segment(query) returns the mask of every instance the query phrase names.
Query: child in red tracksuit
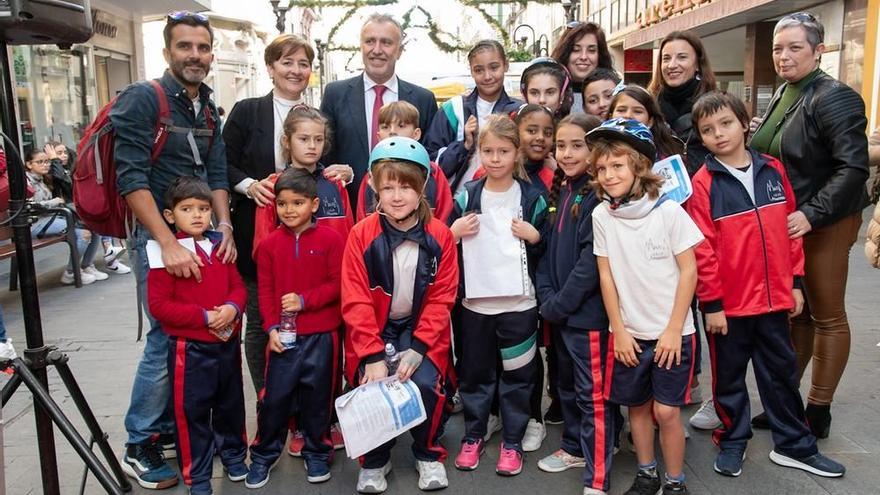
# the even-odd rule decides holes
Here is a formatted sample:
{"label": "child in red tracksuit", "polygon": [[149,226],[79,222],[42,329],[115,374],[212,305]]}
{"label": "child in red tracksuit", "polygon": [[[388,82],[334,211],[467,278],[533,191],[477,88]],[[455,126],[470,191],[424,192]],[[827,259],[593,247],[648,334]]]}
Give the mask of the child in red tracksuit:
{"label": "child in red tracksuit", "polygon": [[837,477],[844,475],[845,467],[821,454],[806,422],[799,389],[795,354],[791,340],[789,318],[800,313],[805,303],[800,282],[805,270],[801,236],[789,234],[788,216],[796,210],[796,198],[781,162],[744,146],[750,119],[744,105],[738,98],[725,93],[711,92],[702,96],[693,106],[693,123],[709,153],[705,163],[693,177],[693,195],[687,203],[687,209],[707,240],[696,248],[698,272],[697,295],[706,319],[712,369],[714,406],[723,426],[713,433],[720,450],[714,464],[715,471],[726,476],[740,476],[747,443],[751,437],[749,399],[745,379],[748,363],[751,359],[761,400],[769,420],[774,446],[769,458],[778,465],[801,469],[820,476]]}
{"label": "child in red tracksuit", "polygon": [[[378,135],[380,140],[397,136],[406,137],[419,140],[422,134],[419,126],[419,113],[417,108],[409,102],[403,101],[396,101],[385,105],[380,109]],[[425,195],[434,217],[445,223],[453,208],[451,190],[445,174],[436,163],[431,162],[431,173],[425,186]],[[377,199],[374,191],[369,184],[369,174],[362,179],[359,189],[356,218],[359,222],[375,210]]]}
{"label": "child in red tracksuit", "polygon": [[[247,488],[260,488],[268,482],[269,472],[280,456],[285,441],[289,417],[297,416],[304,433],[305,444],[302,450],[308,481],[314,483],[329,481],[333,447],[330,437],[330,423],[340,350],[338,329],[342,322],[339,305],[341,260],[344,241],[333,229],[313,221],[313,216],[320,206],[316,181],[307,170],[289,168],[283,172],[275,183],[275,207],[282,224],[262,241],[257,252],[259,306],[265,330],[269,333],[266,381],[261,396],[261,406],[258,416],[258,434],[251,447],[252,468],[246,482]],[[296,313],[296,347],[285,349],[278,335],[282,311]]]}
{"label": "child in red tracksuit", "polygon": [[191,494],[212,494],[211,482],[214,451],[219,453],[230,481],[242,481],[249,472],[244,462],[247,453],[244,402],[241,367],[240,316],[246,301],[246,290],[234,263],[224,263],[218,255],[218,248],[223,236],[210,230],[212,193],[206,182],[194,177],[181,177],[172,182],[166,192],[164,218],[177,229],[177,237],[188,242],[200,260],[199,275],[187,278],[177,277],[162,268],[153,268],[148,275],[148,302],[150,312],[169,336],[168,366],[176,425],[177,454],[185,484],[189,485]]}
{"label": "child in red tracksuit", "polygon": [[[428,154],[418,142],[410,138],[392,137],[379,142],[371,153],[371,178],[379,199],[377,210],[352,229],[343,255],[342,310],[347,327],[345,337],[346,377],[350,383],[366,383],[387,377],[388,369],[384,360],[385,345],[390,342],[401,352],[397,374],[401,381],[412,380],[420,391],[428,419],[410,430],[413,440],[412,449],[419,475],[419,489],[426,490],[446,488],[448,481],[443,463],[447,451],[438,441],[445,404],[444,378],[449,370],[450,340],[450,310],[455,300],[458,286],[457,252],[452,234],[442,222],[433,218],[423,190],[430,170]],[[363,456],[356,489],[362,493],[381,493],[387,489],[386,476],[391,469],[390,458],[394,439]]]}

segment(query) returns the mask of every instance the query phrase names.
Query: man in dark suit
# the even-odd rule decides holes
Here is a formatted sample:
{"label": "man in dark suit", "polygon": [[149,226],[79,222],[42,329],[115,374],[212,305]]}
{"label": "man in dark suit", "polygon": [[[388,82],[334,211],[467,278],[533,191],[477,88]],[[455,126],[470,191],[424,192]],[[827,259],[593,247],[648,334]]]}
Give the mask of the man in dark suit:
{"label": "man in dark suit", "polygon": [[420,111],[419,128],[426,130],[438,109],[434,95],[426,89],[399,79],[395,73],[396,62],[402,54],[403,27],[390,15],[373,14],[367,20],[361,30],[361,47],[364,69],[362,74],[349,79],[333,82],[326,87],[320,109],[328,118],[333,130],[333,141],[331,149],[323,162],[330,164],[348,164],[354,171],[354,181],[348,186],[352,205],[356,204],[358,187],[367,170],[370,151],[377,141],[378,111],[382,105],[400,100],[413,104]]}

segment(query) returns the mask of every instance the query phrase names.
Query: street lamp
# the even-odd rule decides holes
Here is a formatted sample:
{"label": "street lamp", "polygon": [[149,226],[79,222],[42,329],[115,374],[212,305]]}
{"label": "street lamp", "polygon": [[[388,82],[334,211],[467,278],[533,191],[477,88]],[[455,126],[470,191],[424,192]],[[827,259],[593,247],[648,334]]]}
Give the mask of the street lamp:
{"label": "street lamp", "polygon": [[276,28],[280,33],[284,33],[285,29],[286,15],[290,8],[290,3],[284,6],[279,5],[281,0],[269,0],[269,3],[272,5],[273,11],[276,17]]}
{"label": "street lamp", "polygon": [[[537,46],[537,40],[535,31],[533,27],[527,24],[521,24],[515,28],[512,36],[515,41],[517,38],[516,36],[518,31],[522,28],[527,28],[531,33],[533,42],[532,40],[531,50],[535,57],[537,57],[539,53]],[[519,41],[522,45],[520,49],[524,48],[528,39],[527,36],[523,36]]]}
{"label": "street lamp", "polygon": [[535,43],[535,56],[538,57],[545,56],[549,56],[549,39],[546,34],[542,34]]}
{"label": "street lamp", "polygon": [[323,94],[324,84],[324,59],[325,51],[327,47],[327,43],[322,41],[321,39],[315,39],[315,43],[317,51],[318,64],[319,76],[319,86],[321,94]]}

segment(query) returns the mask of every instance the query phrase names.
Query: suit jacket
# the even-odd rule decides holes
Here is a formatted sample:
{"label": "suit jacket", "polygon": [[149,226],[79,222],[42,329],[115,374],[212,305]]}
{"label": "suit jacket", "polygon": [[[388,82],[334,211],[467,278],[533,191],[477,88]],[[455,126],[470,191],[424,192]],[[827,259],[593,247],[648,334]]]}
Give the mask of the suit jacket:
{"label": "suit jacket", "polygon": [[[370,149],[367,131],[367,119],[365,107],[363,73],[351,78],[331,83],[325,88],[320,109],[328,119],[333,131],[333,141],[329,152],[322,161],[327,165],[338,164],[348,164],[354,171],[354,179],[349,188],[352,205],[357,203],[357,187],[368,170]],[[398,99],[412,104],[419,110],[419,125],[423,138],[437,111],[437,104],[433,93],[426,89],[398,78]]]}
{"label": "suit jacket", "polygon": [[234,229],[234,237],[238,253],[237,265],[243,276],[252,280],[256,279],[256,267],[251,255],[253,241],[256,204],[245,196],[234,191],[234,186],[248,177],[260,180],[275,172],[274,129],[274,111],[273,94],[271,92],[265,96],[245,99],[237,102],[232,109],[224,126],[222,136],[227,148],[227,170],[231,201],[231,218]]}

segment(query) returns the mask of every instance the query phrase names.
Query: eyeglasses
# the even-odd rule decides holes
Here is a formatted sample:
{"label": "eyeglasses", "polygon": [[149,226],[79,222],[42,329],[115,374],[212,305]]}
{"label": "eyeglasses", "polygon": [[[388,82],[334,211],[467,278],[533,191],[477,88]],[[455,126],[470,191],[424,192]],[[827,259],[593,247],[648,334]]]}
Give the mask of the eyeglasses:
{"label": "eyeglasses", "polygon": [[39,164],[47,164],[51,163],[51,160],[49,159],[45,159],[41,160],[31,160],[30,163]]}
{"label": "eyeglasses", "polygon": [[209,19],[206,15],[189,11],[176,11],[167,15],[167,22],[177,24],[189,20],[201,25],[208,26],[209,24]]}

